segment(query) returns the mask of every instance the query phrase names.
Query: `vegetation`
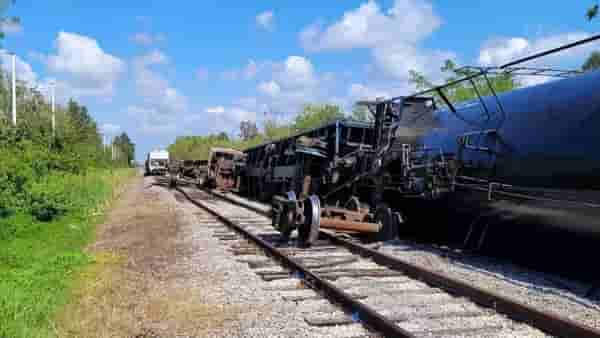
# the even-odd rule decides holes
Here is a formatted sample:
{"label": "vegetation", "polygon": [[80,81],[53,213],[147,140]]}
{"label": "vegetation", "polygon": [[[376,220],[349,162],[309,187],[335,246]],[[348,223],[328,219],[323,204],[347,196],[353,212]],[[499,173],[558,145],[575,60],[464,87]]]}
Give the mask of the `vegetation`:
{"label": "vegetation", "polygon": [[[8,114],[12,97],[8,84],[11,76],[0,70],[0,337],[44,337],[53,335],[52,320],[56,310],[66,301],[73,271],[90,260],[81,249],[92,237],[94,226],[103,207],[112,196],[113,187],[134,171],[124,168],[129,165],[128,159],[133,157],[134,146],[125,133],[114,140],[117,153],[125,153],[114,162],[104,146],[96,124],[86,107],[71,99],[65,107],[59,105],[56,110],[56,133],[51,128],[51,107],[39,91],[28,88],[25,83],[17,81],[16,95],[17,107],[17,125],[13,126]],[[2,22],[18,22],[17,18],[0,18]],[[5,36],[0,33],[0,42]]]}
{"label": "vegetation", "polygon": [[305,131],[339,119],[344,118],[344,115],[339,106],[327,104],[325,105],[306,105],[302,111],[296,116],[292,126],[296,131]]}
{"label": "vegetation", "polygon": [[594,19],[594,18],[598,16],[598,12],[600,8],[599,5],[600,4],[596,4],[592,6],[587,10],[586,15],[587,20],[590,21]]}
{"label": "vegetation", "polygon": [[353,120],[361,121],[366,122],[372,122],[374,117],[373,116],[366,106],[362,105],[355,104],[353,108],[351,116]]}
{"label": "vegetation", "polygon": [[[0,17],[0,27],[1,27],[8,24],[16,24],[20,23],[20,19],[17,17]],[[1,41],[5,38],[5,34],[1,29],[0,31],[0,49],[2,46]],[[6,4],[7,1],[5,0],[5,6],[12,4],[13,4],[17,1],[14,0],[10,0],[9,4]]]}
{"label": "vegetation", "polygon": [[595,70],[600,68],[600,52],[596,51],[595,51],[588,57],[582,67],[582,70],[588,72],[586,71],[590,71]]}
{"label": "vegetation", "polygon": [[190,136],[178,137],[173,144],[168,147],[168,151],[173,158],[185,160],[190,159],[207,159],[211,147],[225,147],[243,150],[270,140],[280,139],[302,131],[314,128],[326,123],[338,119],[345,117],[340,107],[333,105],[306,105],[302,111],[297,115],[291,123],[279,123],[273,120],[269,120],[265,121],[262,132],[256,127],[255,122],[245,121],[241,122],[240,127],[240,138],[231,139],[226,134],[222,133],[217,135],[199,136]]}
{"label": "vegetation", "polygon": [[[452,103],[456,103],[473,99],[477,97],[477,91],[483,96],[491,95],[492,91],[485,78],[481,76],[473,79],[473,83],[476,85],[477,90],[470,81],[465,81],[449,87],[444,90],[444,93]],[[496,93],[499,93],[512,90],[518,87],[519,83],[511,76],[507,74],[501,74],[497,75],[488,75],[491,86]],[[467,70],[458,68],[452,60],[446,60],[443,66],[440,68],[442,72],[449,75],[444,81],[449,82],[454,81],[467,76],[475,74],[475,71],[467,69]],[[410,81],[415,84],[418,90],[422,90],[430,88],[435,85],[423,75],[411,69],[410,74]],[[437,92],[434,96],[438,97]]]}
{"label": "vegetation", "polygon": [[66,174],[49,177],[44,184],[38,184],[37,189],[48,196],[59,196],[71,209],[61,217],[55,219],[51,222],[43,222],[25,213],[19,213],[7,218],[0,218],[0,261],[0,330],[0,337],[54,337],[53,326],[54,314],[68,301],[75,272],[92,262],[91,258],[83,252],[83,248],[94,236],[94,225],[101,221],[102,211],[114,197],[116,191],[114,187],[118,186],[134,172],[130,169],[120,169],[113,171],[98,169],[89,169],[85,175]]}

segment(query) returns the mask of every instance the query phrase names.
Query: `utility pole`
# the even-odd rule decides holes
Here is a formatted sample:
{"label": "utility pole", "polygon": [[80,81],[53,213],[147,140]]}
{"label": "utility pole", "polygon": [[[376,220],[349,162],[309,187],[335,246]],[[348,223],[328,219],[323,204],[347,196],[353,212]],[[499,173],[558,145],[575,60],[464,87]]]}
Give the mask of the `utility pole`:
{"label": "utility pole", "polygon": [[56,125],[55,106],[55,82],[53,81],[50,83],[51,87],[51,100],[52,124],[52,128],[53,138],[57,137],[56,136]]}
{"label": "utility pole", "polygon": [[16,111],[16,55],[13,53],[11,53],[12,59],[12,121],[14,126],[16,127],[17,122]]}

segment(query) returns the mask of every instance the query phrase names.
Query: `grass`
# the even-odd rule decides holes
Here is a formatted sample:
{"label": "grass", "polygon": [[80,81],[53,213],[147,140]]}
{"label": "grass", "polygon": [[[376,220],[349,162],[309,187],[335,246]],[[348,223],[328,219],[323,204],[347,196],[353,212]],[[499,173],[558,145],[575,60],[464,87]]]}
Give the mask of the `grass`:
{"label": "grass", "polygon": [[0,338],[15,338],[22,337],[33,338],[54,336],[53,318],[58,309],[67,302],[75,274],[94,260],[83,252],[83,247],[93,239],[95,225],[102,220],[103,212],[117,194],[119,186],[134,174],[133,170],[124,169],[111,171],[93,171],[84,176],[66,177],[63,182],[69,189],[70,196],[77,207],[58,219],[47,223],[38,221],[29,215],[18,214],[2,221],[13,226],[14,232],[8,239],[0,240]]}
{"label": "grass", "polygon": [[57,336],[68,338],[73,337],[106,338],[113,337],[149,337],[183,336],[205,337],[210,330],[220,329],[244,310],[234,305],[214,304],[202,300],[203,288],[196,274],[185,267],[179,267],[191,253],[190,247],[183,246],[178,242],[177,221],[178,217],[173,205],[164,202],[153,189],[138,191],[134,189],[127,194],[112,211],[109,218],[98,228],[96,242],[86,250],[93,258],[93,263],[87,265],[77,273],[68,304],[60,309],[55,319]]}

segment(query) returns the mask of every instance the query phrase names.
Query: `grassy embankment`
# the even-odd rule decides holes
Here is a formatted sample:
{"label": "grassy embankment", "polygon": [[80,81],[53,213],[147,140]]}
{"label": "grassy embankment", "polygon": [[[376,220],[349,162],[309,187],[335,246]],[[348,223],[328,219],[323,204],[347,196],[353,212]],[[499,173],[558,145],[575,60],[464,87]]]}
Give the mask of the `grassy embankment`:
{"label": "grassy embankment", "polygon": [[64,174],[60,175],[52,175],[43,182],[43,186],[50,191],[59,192],[71,207],[65,214],[48,222],[43,222],[26,213],[17,213],[9,217],[0,219],[0,338],[35,337],[49,337],[55,335],[53,319],[57,311],[68,301],[71,287],[78,271],[94,260],[83,251],[85,245],[93,239],[95,225],[102,221],[104,212],[118,194],[124,183],[134,175],[134,169],[94,169],[83,175]]}

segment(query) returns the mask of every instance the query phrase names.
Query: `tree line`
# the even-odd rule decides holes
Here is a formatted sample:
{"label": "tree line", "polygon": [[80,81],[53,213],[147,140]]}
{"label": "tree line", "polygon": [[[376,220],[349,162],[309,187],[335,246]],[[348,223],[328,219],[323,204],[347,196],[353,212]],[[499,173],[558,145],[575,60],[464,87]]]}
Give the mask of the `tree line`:
{"label": "tree line", "polygon": [[168,150],[172,158],[183,160],[189,160],[207,159],[209,151],[211,147],[224,147],[242,150],[265,142],[283,138],[300,132],[314,128],[326,123],[345,117],[345,115],[340,107],[336,105],[326,104],[320,105],[310,104],[304,106],[302,110],[289,122],[279,122],[273,119],[266,120],[261,128],[258,127],[255,121],[242,121],[240,124],[240,132],[238,137],[231,138],[225,133],[212,134],[204,136],[185,136],[177,137],[174,143],[169,146]]}

